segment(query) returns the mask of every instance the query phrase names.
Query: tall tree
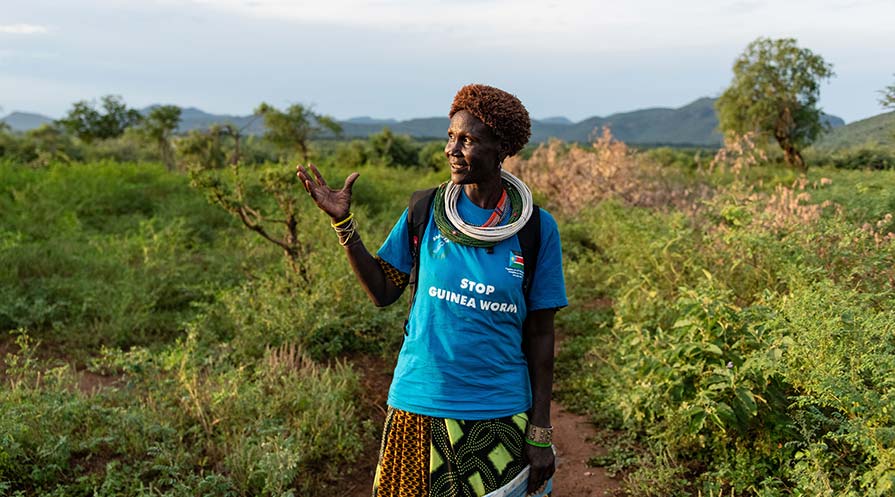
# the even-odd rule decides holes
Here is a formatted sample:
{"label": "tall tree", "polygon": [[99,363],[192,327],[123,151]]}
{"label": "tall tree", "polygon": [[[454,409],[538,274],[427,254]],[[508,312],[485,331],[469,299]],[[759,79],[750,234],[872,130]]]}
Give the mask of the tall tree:
{"label": "tall tree", "polygon": [[167,169],[170,171],[175,170],[176,164],[174,151],[171,143],[171,139],[179,124],[181,119],[181,109],[177,106],[171,105],[157,106],[148,113],[141,123],[140,130],[144,137],[155,144],[158,148],[159,153]]}
{"label": "tall tree", "polygon": [[304,162],[308,160],[310,140],[320,135],[323,131],[328,130],[336,134],[341,133],[341,127],[333,118],[313,112],[310,108],[298,104],[294,104],[288,107],[285,112],[277,109],[266,103],[261,103],[254,113],[263,116],[266,129],[264,136],[273,144],[285,151],[297,150],[301,155]]}
{"label": "tall tree", "polygon": [[746,50],[735,60],[733,81],[716,102],[721,130],[742,134],[753,132],[765,137],[773,137],[782,149],[786,163],[797,168],[806,167],[800,150],[815,140],[824,128],[821,118],[821,111],[817,106],[821,81],[833,76],[832,66],[821,57],[807,49],[798,47],[796,40],[791,38],[781,39],[758,38],[747,46]]}
{"label": "tall tree", "polygon": [[100,139],[114,138],[122,135],[127,128],[139,123],[142,118],[137,110],[128,108],[120,96],[112,95],[107,95],[101,98],[101,111],[96,109],[94,102],[80,101],[75,103],[64,119],[59,119],[58,123],[71,133],[87,143]]}
{"label": "tall tree", "polygon": [[895,110],[895,84],[892,84],[880,92],[883,96],[880,100],[881,105],[885,108],[889,108]]}

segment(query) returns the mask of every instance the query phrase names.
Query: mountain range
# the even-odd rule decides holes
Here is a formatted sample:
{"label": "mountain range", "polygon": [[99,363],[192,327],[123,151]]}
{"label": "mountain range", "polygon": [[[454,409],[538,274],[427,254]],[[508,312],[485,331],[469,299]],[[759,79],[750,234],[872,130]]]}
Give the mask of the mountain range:
{"label": "mountain range", "polygon": [[[717,146],[723,141],[717,130],[718,122],[713,98],[700,98],[682,107],[676,108],[650,108],[615,114],[605,117],[594,116],[575,123],[562,116],[532,120],[532,142],[542,142],[552,137],[567,141],[586,142],[604,126],[608,126],[617,139],[634,145]],[[363,138],[380,131],[387,126],[394,132],[420,138],[444,138],[449,121],[447,117],[416,118],[407,120],[379,119],[363,116],[340,121],[345,138]],[[197,129],[206,129],[212,124],[229,122],[251,134],[260,134],[264,132],[263,120],[254,116],[217,115],[208,113],[196,108],[183,108],[179,132]],[[32,113],[15,112],[1,119],[16,131],[25,131],[53,121],[50,117]],[[824,114],[824,118],[834,129],[845,125],[841,118]],[[140,111],[146,113],[155,106],[151,106]]]}
{"label": "mountain range", "polygon": [[816,150],[829,151],[849,147],[880,147],[895,150],[895,110],[868,118],[850,123],[846,126],[835,128],[821,137],[813,146]]}

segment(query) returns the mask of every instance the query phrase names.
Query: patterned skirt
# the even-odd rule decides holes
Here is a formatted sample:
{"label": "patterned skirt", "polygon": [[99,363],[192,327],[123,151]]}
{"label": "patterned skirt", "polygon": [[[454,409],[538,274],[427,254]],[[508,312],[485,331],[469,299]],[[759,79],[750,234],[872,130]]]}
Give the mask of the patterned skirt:
{"label": "patterned skirt", "polygon": [[519,475],[525,467],[522,454],[527,417],[525,413],[497,419],[468,421],[429,417],[390,408],[386,418],[373,491],[373,497],[481,497],[506,485]]}

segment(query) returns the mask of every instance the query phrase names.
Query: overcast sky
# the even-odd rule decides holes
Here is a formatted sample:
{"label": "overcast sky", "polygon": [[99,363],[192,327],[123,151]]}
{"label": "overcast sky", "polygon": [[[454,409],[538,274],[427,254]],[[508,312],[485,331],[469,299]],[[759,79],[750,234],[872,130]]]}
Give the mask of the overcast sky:
{"label": "overcast sky", "polygon": [[833,64],[836,76],[821,88],[822,109],[849,122],[881,113],[878,91],[895,81],[895,0],[686,0],[572,1],[530,0],[326,0],[312,1],[260,0],[57,0],[0,0],[0,116],[19,109],[59,117],[76,101],[117,93],[135,108],[159,102],[194,107],[216,113],[249,114],[262,100],[279,107],[299,102],[340,119],[358,116],[405,118],[445,115],[456,90],[465,83],[479,82],[498,86],[518,95],[535,119],[563,115],[574,120],[649,107],[678,107],[704,96],[717,96],[730,81],[733,60],[756,37],[792,37]]}

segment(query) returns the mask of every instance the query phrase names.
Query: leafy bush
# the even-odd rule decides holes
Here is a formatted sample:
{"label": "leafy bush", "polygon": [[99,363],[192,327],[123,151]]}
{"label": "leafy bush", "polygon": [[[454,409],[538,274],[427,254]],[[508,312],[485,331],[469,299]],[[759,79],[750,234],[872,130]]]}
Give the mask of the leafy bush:
{"label": "leafy bush", "polygon": [[[794,182],[761,164],[734,175],[720,170],[707,179],[715,184],[713,197],[678,212],[625,206],[618,198],[591,206],[563,224],[567,280],[572,306],[559,315],[560,326],[570,334],[558,363],[558,393],[569,405],[589,411],[599,422],[626,432],[608,457],[594,462],[626,469],[627,492],[631,495],[877,495],[891,495],[895,465],[892,455],[893,363],[891,359],[893,317],[890,304],[895,296],[895,227],[887,210],[889,173],[819,169]],[[638,440],[637,449],[623,448],[631,436]],[[747,178],[773,178],[768,183],[747,183]],[[868,193],[860,198],[853,195],[857,185]]]}

